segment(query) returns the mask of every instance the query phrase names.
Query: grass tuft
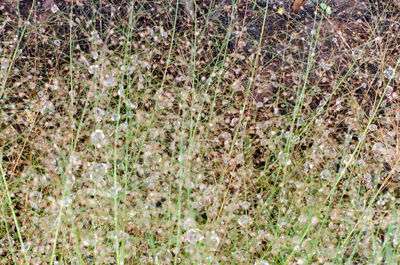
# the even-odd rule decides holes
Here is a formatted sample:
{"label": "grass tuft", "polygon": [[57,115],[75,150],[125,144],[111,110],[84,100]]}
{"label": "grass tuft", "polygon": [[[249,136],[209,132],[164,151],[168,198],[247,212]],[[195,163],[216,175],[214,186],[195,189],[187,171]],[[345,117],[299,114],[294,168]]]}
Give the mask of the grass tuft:
{"label": "grass tuft", "polygon": [[399,155],[399,14],[398,1],[296,1],[296,11],[292,1],[227,0],[177,1],[75,0],[17,1],[0,1],[0,161],[1,186],[0,264],[387,264],[400,264]]}

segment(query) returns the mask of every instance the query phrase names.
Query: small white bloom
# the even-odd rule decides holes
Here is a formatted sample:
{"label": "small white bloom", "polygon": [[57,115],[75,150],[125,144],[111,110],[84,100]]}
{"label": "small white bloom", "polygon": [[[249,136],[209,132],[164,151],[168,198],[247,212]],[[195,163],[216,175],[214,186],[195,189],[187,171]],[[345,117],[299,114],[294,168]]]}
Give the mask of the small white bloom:
{"label": "small white bloom", "polygon": [[62,46],[61,45],[61,41],[57,39],[55,40],[54,41],[54,45],[56,45],[58,47]]}

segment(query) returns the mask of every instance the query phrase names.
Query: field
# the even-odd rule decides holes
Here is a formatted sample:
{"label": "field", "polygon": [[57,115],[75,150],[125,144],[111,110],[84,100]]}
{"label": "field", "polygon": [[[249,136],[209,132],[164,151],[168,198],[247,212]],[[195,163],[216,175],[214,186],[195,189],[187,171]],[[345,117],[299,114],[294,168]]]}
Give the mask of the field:
{"label": "field", "polygon": [[334,0],[321,1],[237,0],[0,0],[0,264],[250,264],[254,265],[309,264],[400,264],[400,73],[400,1]]}

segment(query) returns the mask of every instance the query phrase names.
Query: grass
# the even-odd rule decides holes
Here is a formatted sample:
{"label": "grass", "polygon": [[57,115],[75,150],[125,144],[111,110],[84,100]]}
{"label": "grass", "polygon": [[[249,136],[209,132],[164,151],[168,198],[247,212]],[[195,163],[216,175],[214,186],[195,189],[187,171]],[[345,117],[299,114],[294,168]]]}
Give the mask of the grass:
{"label": "grass", "polygon": [[400,263],[399,238],[399,146],[398,142],[399,102],[399,8],[395,1],[343,7],[325,0],[333,13],[329,15],[317,4],[305,2],[300,13],[292,13],[289,2],[282,5],[275,1],[198,1],[193,6],[182,1],[68,1],[54,0],[52,10],[33,0],[28,6],[5,1],[0,18],[0,80],[0,157],[1,189],[0,264],[382,264]]}

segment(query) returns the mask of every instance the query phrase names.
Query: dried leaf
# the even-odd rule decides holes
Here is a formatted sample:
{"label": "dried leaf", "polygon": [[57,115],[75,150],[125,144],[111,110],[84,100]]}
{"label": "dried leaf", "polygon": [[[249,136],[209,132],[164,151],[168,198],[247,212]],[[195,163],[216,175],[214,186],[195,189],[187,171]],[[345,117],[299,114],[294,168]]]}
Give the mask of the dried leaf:
{"label": "dried leaf", "polygon": [[298,12],[304,1],[305,0],[294,0],[294,2],[292,8],[294,12]]}

